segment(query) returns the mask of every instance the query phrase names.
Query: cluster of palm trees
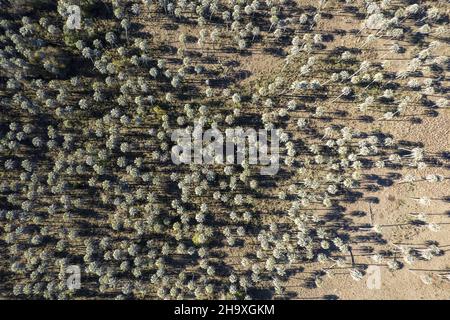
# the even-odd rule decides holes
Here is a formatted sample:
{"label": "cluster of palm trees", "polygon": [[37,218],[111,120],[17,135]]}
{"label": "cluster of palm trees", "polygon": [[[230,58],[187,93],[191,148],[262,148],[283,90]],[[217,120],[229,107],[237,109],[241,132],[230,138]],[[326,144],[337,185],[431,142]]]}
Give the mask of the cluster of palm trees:
{"label": "cluster of palm trees", "polygon": [[[84,18],[81,31],[65,28],[68,1],[43,2],[37,15],[33,9],[38,4],[17,2],[0,14],[0,166],[0,231],[0,294],[22,298],[66,299],[71,298],[204,298],[251,299],[263,290],[278,298],[287,295],[285,284],[302,268],[314,265],[313,276],[302,275],[316,287],[337,268],[347,268],[352,279],[361,280],[367,263],[354,263],[352,251],[359,246],[351,231],[363,232],[369,241],[384,232],[380,225],[356,226],[341,216],[343,206],[368,186],[367,174],[374,168],[427,167],[430,159],[423,147],[402,148],[392,136],[371,128],[354,128],[338,113],[341,103],[348,113],[373,117],[375,122],[399,120],[420,109],[429,95],[437,108],[448,108],[440,78],[435,78],[436,70],[445,69],[449,59],[438,54],[441,47],[448,45],[442,35],[446,16],[429,3],[402,8],[402,3],[368,1],[358,9],[377,27],[374,31],[364,23],[358,35],[367,37],[356,47],[329,49],[321,21],[333,1],[318,1],[316,8],[281,0],[181,1],[116,1],[79,0]],[[245,162],[238,165],[176,165],[171,162],[171,133],[176,129],[192,130],[197,121],[212,128],[245,127],[276,129],[281,143],[281,171],[275,176],[259,176],[259,167]],[[285,61],[277,74],[270,74],[249,84],[234,76],[239,57],[267,47],[281,48]],[[377,40],[398,45],[416,34],[421,33],[421,51],[413,50],[408,63],[393,73],[388,62],[363,58]],[[401,268],[400,255],[413,264],[413,257],[428,260],[442,253],[437,246],[416,249],[392,247],[372,254],[393,270]],[[67,288],[68,267],[79,264],[83,273],[80,291]],[[163,22],[178,26],[193,25],[191,33],[162,29]],[[445,182],[446,177],[436,174],[424,178],[433,183]],[[439,225],[426,221],[427,227],[437,231]],[[93,16],[97,9],[106,10],[103,17]],[[149,29],[138,29],[150,17]]]}

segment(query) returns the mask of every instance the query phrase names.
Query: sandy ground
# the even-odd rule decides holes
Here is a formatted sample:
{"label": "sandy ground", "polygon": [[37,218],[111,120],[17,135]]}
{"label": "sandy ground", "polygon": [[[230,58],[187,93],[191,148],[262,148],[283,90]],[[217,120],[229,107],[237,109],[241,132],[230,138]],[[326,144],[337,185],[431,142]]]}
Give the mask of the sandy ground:
{"label": "sandy ground", "polygon": [[[356,282],[344,272],[337,269],[332,270],[320,288],[305,288],[303,284],[305,276],[301,274],[291,278],[287,287],[299,299],[321,299],[325,297],[343,299],[450,299],[450,281],[442,276],[450,273],[450,257],[448,253],[450,249],[449,195],[450,179],[443,183],[435,185],[426,181],[411,183],[402,183],[398,181],[375,192],[367,192],[362,200],[346,206],[346,215],[356,224],[370,224],[370,218],[366,215],[360,218],[352,214],[359,211],[369,211],[369,203],[364,199],[375,198],[378,203],[370,204],[373,215],[374,223],[381,226],[386,244],[373,246],[380,250],[402,246],[414,248],[424,248],[433,240],[442,250],[442,255],[429,261],[416,260],[413,264],[404,263],[402,270],[390,271],[385,262],[376,263],[370,259],[368,254],[355,254],[355,264],[369,264],[368,272],[362,280]],[[383,132],[391,134],[395,139],[422,143],[427,153],[431,155],[439,155],[450,150],[450,116],[448,110],[440,110],[436,117],[422,117],[421,123],[412,123],[408,121],[387,121],[379,122],[375,125]],[[253,84],[270,77],[282,68],[282,59],[258,53],[239,60],[242,67],[252,72],[252,76],[246,80]],[[390,54],[386,55],[384,48],[389,45],[389,41],[380,40],[369,47],[362,55],[371,61],[393,60],[391,71],[396,71],[408,61],[397,60],[401,55]],[[353,17],[344,15],[322,23],[318,27],[323,33],[330,32],[337,28],[345,30],[357,28],[358,24]],[[411,169],[403,169],[399,172],[402,176],[409,175],[424,177],[429,174],[440,174],[448,178],[450,160],[440,157],[441,165],[423,170]],[[353,47],[358,45],[358,40],[351,34],[335,37],[334,41],[327,43],[327,49],[342,46]],[[440,230],[435,233],[424,226],[414,226],[410,224],[413,215],[425,213],[429,222],[439,225]],[[428,197],[433,200],[429,206],[421,206],[416,199],[420,197]],[[449,48],[445,45],[439,49],[439,54],[448,56]],[[351,124],[362,130],[370,129],[356,121]],[[375,174],[384,175],[389,174],[389,170],[372,170]],[[320,269],[320,263],[306,268],[305,275],[310,270]],[[375,287],[372,282],[378,272],[379,282]],[[444,75],[448,80],[449,72],[445,71]],[[415,51],[414,47],[409,47],[407,51]],[[358,251],[358,244],[354,243],[354,249]],[[275,206],[268,204],[274,210]]]}

